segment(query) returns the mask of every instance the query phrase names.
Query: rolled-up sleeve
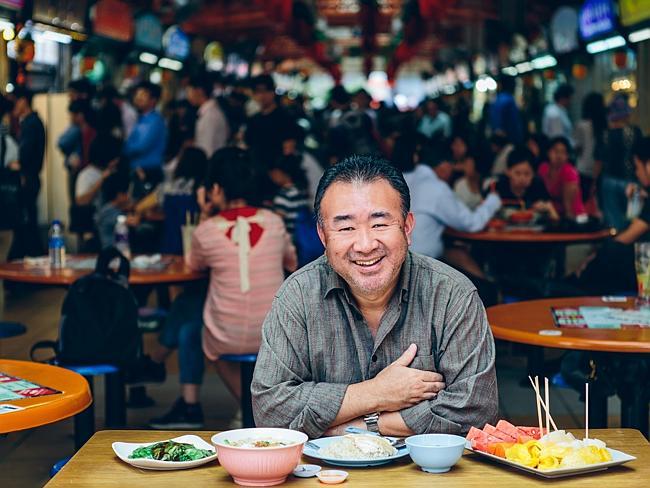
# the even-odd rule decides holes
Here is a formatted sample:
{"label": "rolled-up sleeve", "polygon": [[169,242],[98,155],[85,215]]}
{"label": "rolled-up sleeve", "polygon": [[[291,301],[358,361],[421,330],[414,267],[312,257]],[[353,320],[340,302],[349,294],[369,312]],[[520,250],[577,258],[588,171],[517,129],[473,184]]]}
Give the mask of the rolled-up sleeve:
{"label": "rolled-up sleeve", "polygon": [[289,283],[280,290],[263,325],[261,345],[251,387],[255,422],[258,427],[282,427],[302,431],[312,438],[320,437],[330,426],[336,417],[343,401],[348,385],[313,381],[310,366],[304,308],[300,299],[301,294],[298,286],[293,283]]}
{"label": "rolled-up sleeve", "polygon": [[437,432],[442,433],[465,434],[471,426],[481,427],[487,422],[494,422],[498,412],[498,393],[495,366],[495,346],[484,308],[475,290],[449,302],[444,325],[436,330],[437,349],[436,370],[445,377],[446,387],[433,400],[423,402],[400,412],[405,423],[416,434]]}

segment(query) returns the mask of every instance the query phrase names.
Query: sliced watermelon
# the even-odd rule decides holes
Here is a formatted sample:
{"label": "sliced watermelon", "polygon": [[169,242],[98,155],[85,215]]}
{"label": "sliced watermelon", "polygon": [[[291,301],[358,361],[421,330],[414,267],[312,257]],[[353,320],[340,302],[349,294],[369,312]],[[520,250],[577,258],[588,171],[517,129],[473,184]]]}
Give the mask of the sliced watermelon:
{"label": "sliced watermelon", "polygon": [[471,441],[473,439],[482,437],[486,434],[481,430],[474,427],[471,427],[466,437],[466,439]]}
{"label": "sliced watermelon", "polygon": [[520,443],[524,443],[534,439],[529,435],[525,432],[520,430],[512,424],[504,420],[499,420],[496,425],[496,429],[504,433],[513,439]]}
{"label": "sliced watermelon", "polygon": [[509,435],[499,430],[495,427],[488,423],[484,427],[483,431],[490,435],[499,439],[503,442],[516,442],[517,438]]}
{"label": "sliced watermelon", "polygon": [[539,427],[517,426],[517,429],[523,433],[524,434],[533,438],[534,439],[540,439],[541,435],[548,433],[546,429],[543,429],[543,434],[540,431]]}

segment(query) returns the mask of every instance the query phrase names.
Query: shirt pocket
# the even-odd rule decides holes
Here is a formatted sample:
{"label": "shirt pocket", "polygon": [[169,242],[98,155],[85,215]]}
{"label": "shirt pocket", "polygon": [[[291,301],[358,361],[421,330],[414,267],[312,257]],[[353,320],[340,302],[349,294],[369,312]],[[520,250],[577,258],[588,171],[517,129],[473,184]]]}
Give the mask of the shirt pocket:
{"label": "shirt pocket", "polygon": [[421,356],[416,356],[413,360],[409,367],[420,370],[427,371],[436,371],[435,360],[434,355],[423,355]]}

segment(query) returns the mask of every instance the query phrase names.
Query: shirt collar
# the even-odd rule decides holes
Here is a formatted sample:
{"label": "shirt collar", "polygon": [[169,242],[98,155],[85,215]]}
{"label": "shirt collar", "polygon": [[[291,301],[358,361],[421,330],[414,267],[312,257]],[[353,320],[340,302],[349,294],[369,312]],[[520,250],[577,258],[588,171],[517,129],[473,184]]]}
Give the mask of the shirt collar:
{"label": "shirt collar", "polygon": [[[334,290],[342,290],[346,297],[349,303],[354,303],[347,283],[328,263],[325,286],[323,296],[325,298]],[[408,296],[408,292],[411,274],[412,260],[411,251],[408,251],[400,273],[400,278],[397,285],[401,292],[401,298],[403,302]]]}

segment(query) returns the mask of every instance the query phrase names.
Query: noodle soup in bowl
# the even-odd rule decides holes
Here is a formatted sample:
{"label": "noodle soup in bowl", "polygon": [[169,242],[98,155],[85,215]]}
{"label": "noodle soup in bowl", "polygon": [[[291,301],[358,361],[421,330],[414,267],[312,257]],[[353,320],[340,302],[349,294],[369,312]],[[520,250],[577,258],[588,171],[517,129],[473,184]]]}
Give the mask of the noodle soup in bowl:
{"label": "noodle soup in bowl", "polygon": [[247,486],[272,486],[284,483],[287,477],[296,467],[300,462],[304,444],[309,439],[306,434],[293,430],[277,428],[251,428],[226,431],[213,436],[211,440],[217,451],[219,462],[233,478],[236,484]]}

